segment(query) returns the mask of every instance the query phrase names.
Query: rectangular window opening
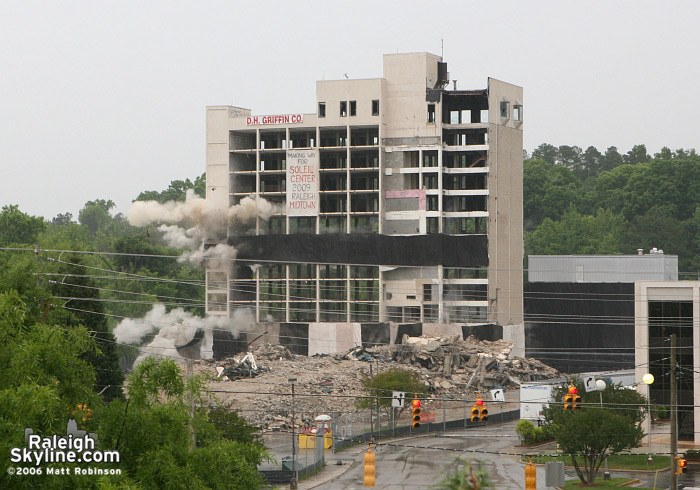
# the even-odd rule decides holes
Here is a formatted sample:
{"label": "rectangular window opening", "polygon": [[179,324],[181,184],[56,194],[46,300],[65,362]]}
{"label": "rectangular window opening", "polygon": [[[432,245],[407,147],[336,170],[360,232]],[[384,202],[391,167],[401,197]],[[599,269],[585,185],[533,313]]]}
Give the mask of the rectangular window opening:
{"label": "rectangular window opening", "polygon": [[435,123],[436,119],[435,106],[435,104],[428,104],[428,122],[431,123]]}
{"label": "rectangular window opening", "polygon": [[375,100],[377,99],[373,100],[372,101],[372,116],[378,116],[379,114],[379,100]]}
{"label": "rectangular window opening", "polygon": [[500,102],[500,117],[503,118],[509,118],[510,106],[509,101],[505,101],[505,100]]}
{"label": "rectangular window opening", "polygon": [[347,115],[347,101],[341,101],[340,104],[340,117],[346,117]]}
{"label": "rectangular window opening", "polygon": [[323,118],[326,117],[326,106],[325,102],[319,102],[318,107],[318,116],[319,118]]}
{"label": "rectangular window opening", "polygon": [[432,284],[423,284],[423,301],[428,302],[432,301]]}
{"label": "rectangular window opening", "polygon": [[523,110],[522,105],[513,105],[513,117],[514,121],[522,122],[523,118]]}
{"label": "rectangular window opening", "polygon": [[350,116],[356,116],[357,114],[357,104],[355,100],[351,100],[350,103]]}

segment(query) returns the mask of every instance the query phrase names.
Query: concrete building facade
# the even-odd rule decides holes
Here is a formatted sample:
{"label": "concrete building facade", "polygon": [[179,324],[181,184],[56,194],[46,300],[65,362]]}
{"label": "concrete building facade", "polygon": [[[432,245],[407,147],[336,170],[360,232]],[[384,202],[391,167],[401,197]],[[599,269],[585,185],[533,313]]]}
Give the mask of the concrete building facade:
{"label": "concrete building facade", "polygon": [[258,322],[373,322],[467,324],[473,323],[522,324],[523,253],[522,210],[523,89],[490,77],[484,90],[458,90],[451,86],[446,62],[430,53],[385,54],[383,78],[317,81],[315,113],[267,115],[254,115],[250,109],[228,106],[207,107],[207,202],[222,209],[240,203],[245,197],[262,198],[276,205],[278,211],[267,219],[257,218],[247,229],[232,228],[220,237],[238,249],[238,259],[233,269],[207,269],[206,299],[208,315],[230,315],[238,307],[252,307]]}
{"label": "concrete building facade", "polygon": [[[700,433],[694,429],[700,426],[700,378],[697,373],[700,362],[700,281],[677,281],[661,282],[641,281],[635,283],[635,377],[638,382],[637,390],[650,397],[652,406],[670,406],[670,387],[672,382],[676,382],[677,394],[678,435],[680,440],[692,441],[696,445],[700,445]],[[670,338],[672,334],[676,334],[676,378],[671,380],[671,345]],[[641,381],[645,373],[651,373],[654,377],[653,384],[647,385]]]}

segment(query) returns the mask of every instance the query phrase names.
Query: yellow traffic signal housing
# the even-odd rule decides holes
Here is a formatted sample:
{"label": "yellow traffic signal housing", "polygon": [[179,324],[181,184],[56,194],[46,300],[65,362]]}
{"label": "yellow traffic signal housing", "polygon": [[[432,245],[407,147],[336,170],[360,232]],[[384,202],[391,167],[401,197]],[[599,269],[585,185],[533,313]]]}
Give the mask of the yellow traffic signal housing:
{"label": "yellow traffic signal housing", "polygon": [[566,394],[564,397],[564,407],[563,407],[565,411],[573,410],[573,402],[574,396],[570,394]]}
{"label": "yellow traffic signal housing", "polygon": [[530,463],[525,466],[525,490],[536,490],[536,469],[535,464],[534,466],[531,460]]}
{"label": "yellow traffic signal housing", "polygon": [[485,407],[487,406],[482,406],[480,410],[479,419],[480,422],[487,422],[488,420],[488,409]]}
{"label": "yellow traffic signal housing", "polygon": [[683,458],[677,457],[677,470],[676,474],[678,475],[682,474],[687,473],[688,469],[687,464],[688,466],[688,464],[687,460]]}
{"label": "yellow traffic signal housing", "polygon": [[577,410],[580,408],[581,398],[575,385],[572,383],[568,388],[568,393],[564,397],[564,407],[563,407],[565,411],[570,410]]}
{"label": "yellow traffic signal housing", "polygon": [[368,450],[364,455],[364,487],[374,487],[376,480],[376,454]]}
{"label": "yellow traffic signal housing", "polygon": [[420,399],[414,399],[412,402],[412,411],[411,428],[416,429],[420,427],[421,412],[420,403]]}
{"label": "yellow traffic signal housing", "polygon": [[580,408],[581,399],[580,395],[576,394],[570,396],[572,396],[572,404],[573,402],[572,409],[575,410],[579,410]]}
{"label": "yellow traffic signal housing", "polygon": [[471,410],[471,419],[469,419],[473,422],[478,422],[479,420],[479,407],[476,405],[474,405]]}

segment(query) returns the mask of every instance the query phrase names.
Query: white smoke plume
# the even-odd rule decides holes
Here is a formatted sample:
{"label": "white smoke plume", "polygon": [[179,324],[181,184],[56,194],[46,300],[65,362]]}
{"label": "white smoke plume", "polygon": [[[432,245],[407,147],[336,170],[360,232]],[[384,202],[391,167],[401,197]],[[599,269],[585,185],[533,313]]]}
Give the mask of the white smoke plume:
{"label": "white smoke plume", "polygon": [[[193,190],[187,190],[185,202],[170,201],[164,204],[153,201],[135,201],[127,213],[127,219],[131,225],[141,227],[156,223],[161,224],[158,230],[164,233],[163,238],[172,247],[191,250],[183,255],[182,260],[187,260],[202,266],[220,268],[230,266],[236,254],[236,249],[221,242],[226,236],[228,227],[233,224],[249,225],[257,217],[267,220],[272,215],[279,211],[278,207],[262,198],[245,197],[236,205],[223,209],[213,206],[210,201],[197,196]],[[214,247],[204,249],[207,242],[219,243]]]}
{"label": "white smoke plume", "polygon": [[243,332],[253,331],[255,324],[255,319],[251,309],[236,309],[231,318],[220,316],[199,317],[185,311],[181,308],[176,308],[167,313],[164,305],[156,303],[143,319],[123,319],[114,330],[114,334],[118,342],[136,345],[143,343],[144,338],[156,332],[155,337],[146,345],[140,348],[141,353],[137,359],[136,364],[146,357],[182,358],[175,347],[187,344],[193,339],[198,329],[204,329],[204,338],[202,342],[202,357],[212,357],[212,349],[213,330],[222,330],[230,332],[236,338]]}

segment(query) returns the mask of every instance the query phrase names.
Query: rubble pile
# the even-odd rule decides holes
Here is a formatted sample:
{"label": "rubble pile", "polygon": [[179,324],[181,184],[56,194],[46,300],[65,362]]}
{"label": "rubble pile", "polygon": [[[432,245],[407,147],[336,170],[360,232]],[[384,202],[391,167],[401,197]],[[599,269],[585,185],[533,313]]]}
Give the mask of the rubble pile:
{"label": "rubble pile", "polygon": [[[512,357],[513,342],[507,341],[480,341],[473,338],[403,337],[402,344],[367,348],[357,347],[341,353],[325,354],[309,357],[293,354],[285,347],[280,345],[260,344],[251,351],[223,361],[195,360],[195,371],[210,378],[209,389],[215,390],[218,400],[236,409],[251,423],[273,430],[291,427],[292,400],[290,378],[294,377],[296,424],[303,425],[319,414],[355,412],[354,397],[367,395],[361,380],[370,375],[370,365],[374,374],[394,368],[408,369],[414,372],[436,397],[468,398],[493,388],[516,389],[523,382],[560,377],[560,372],[536,360]],[[352,416],[358,421],[367,414],[360,412]]]}

